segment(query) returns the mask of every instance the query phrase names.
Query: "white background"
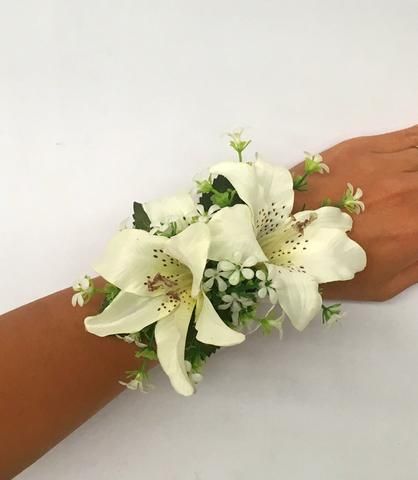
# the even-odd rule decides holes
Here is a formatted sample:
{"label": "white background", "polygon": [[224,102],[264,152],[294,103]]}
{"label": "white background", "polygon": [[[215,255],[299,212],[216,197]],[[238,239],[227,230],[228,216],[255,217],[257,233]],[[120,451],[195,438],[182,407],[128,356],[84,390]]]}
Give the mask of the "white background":
{"label": "white background", "polygon": [[[86,0],[0,0],[0,267],[0,313],[67,286],[85,271],[122,219],[130,214],[132,200],[142,201],[189,186],[188,178],[212,162],[229,158],[223,133],[237,126],[247,126],[256,148],[266,160],[291,165],[300,159],[303,150],[318,151],[350,136],[380,132],[416,124],[418,101],[418,4],[416,0],[315,1],[219,0],[204,1]],[[332,330],[323,330],[317,321],[301,335],[286,327],[284,340],[255,335],[239,348],[221,351],[209,362],[199,394],[189,400],[175,396],[161,373],[154,375],[155,391],[147,396],[125,393],[24,473],[18,480],[130,479],[183,480],[287,479],[291,480],[416,479],[418,474],[418,385],[416,379],[418,361],[417,288],[413,288],[386,304],[347,304],[348,318]]]}

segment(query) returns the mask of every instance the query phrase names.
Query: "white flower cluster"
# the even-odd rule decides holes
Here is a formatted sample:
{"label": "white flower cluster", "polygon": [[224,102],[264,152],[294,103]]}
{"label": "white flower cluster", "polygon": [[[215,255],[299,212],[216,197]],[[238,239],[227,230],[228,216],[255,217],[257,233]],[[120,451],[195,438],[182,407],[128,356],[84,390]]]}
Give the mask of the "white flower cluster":
{"label": "white flower cluster", "polygon": [[[152,330],[152,344],[160,364],[175,390],[183,395],[192,395],[201,378],[200,368],[204,358],[195,355],[201,345],[212,348],[236,345],[244,341],[243,325],[254,321],[266,331],[276,328],[281,331],[285,316],[300,331],[321,311],[322,300],[318,287],[323,283],[350,279],[367,264],[364,250],[346,235],[352,225],[352,218],[338,208],[327,206],[311,211],[293,212],[294,188],[293,178],[288,170],[257,159],[254,163],[243,163],[241,152],[249,144],[238,135],[230,136],[233,147],[239,154],[240,162],[223,162],[210,168],[210,181],[206,181],[204,194],[198,205],[191,195],[184,193],[141,205],[141,219],[135,218],[135,228],[124,227],[111,240],[103,256],[94,269],[119,292],[101,313],[85,318],[85,326],[88,331],[99,336],[120,335],[124,341],[145,347],[141,332]],[[92,281],[86,276],[74,286],[73,304],[82,305],[93,293]],[[319,155],[305,155],[305,168],[309,173],[329,171]],[[351,188],[346,193],[346,203],[355,211],[364,207],[360,201],[361,193]],[[144,375],[140,372],[124,385],[131,389],[144,389]],[[257,308],[263,300],[271,305],[266,314],[260,316]],[[306,185],[302,176],[299,185]]]}
{"label": "white flower cluster", "polygon": [[[209,296],[218,295],[222,302],[218,307],[219,310],[230,310],[232,321],[235,326],[239,326],[241,313],[253,309],[257,302],[257,299],[268,299],[271,305],[274,306],[278,304],[278,291],[280,287],[280,276],[274,268],[269,264],[258,263],[256,258],[249,257],[240,262],[240,255],[238,253],[234,255],[234,262],[228,261],[221,261],[217,263],[216,268],[209,268],[205,270],[204,275],[207,280],[202,284],[205,291]],[[251,312],[255,316],[255,310]],[[229,293],[224,293],[228,290]]]}

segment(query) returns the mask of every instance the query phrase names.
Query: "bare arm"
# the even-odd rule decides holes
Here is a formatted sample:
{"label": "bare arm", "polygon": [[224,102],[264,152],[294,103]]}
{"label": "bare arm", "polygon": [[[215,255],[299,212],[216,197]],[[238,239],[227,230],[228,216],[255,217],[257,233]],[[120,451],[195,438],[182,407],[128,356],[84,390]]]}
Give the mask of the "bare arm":
{"label": "bare arm", "polygon": [[121,392],[123,388],[117,381],[125,378],[125,370],[135,369],[136,361],[131,346],[114,338],[99,338],[85,332],[83,322],[85,315],[97,313],[100,299],[94,300],[83,309],[71,307],[71,290],[67,289],[17,309],[0,317],[0,479],[5,480],[11,478],[46,452]]}
{"label": "bare arm", "polygon": [[[65,290],[20,308],[0,317],[0,479],[8,480],[38,458],[101,408],[122,390],[117,381],[125,378],[124,371],[136,368],[132,347],[114,338],[99,338],[85,332],[83,322],[85,316],[96,313],[98,309],[97,299],[82,309],[71,307],[71,290]],[[312,177],[309,191],[296,196],[297,209],[304,204],[309,208],[318,208],[322,199],[328,196],[337,200],[349,181],[365,190],[366,213],[356,217],[353,237],[366,248],[369,260],[367,269],[350,282],[328,284],[324,294],[330,298],[340,298],[384,300],[398,293],[418,281],[418,197],[417,193],[418,171],[418,128],[414,127],[403,131],[376,137],[365,137],[344,142],[324,152],[324,158],[331,168],[331,174]]]}

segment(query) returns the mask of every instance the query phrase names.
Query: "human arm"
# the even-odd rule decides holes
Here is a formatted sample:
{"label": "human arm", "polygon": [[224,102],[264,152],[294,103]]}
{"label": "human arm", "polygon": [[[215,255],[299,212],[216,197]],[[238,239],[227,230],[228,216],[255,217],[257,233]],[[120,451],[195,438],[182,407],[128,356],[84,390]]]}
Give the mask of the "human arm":
{"label": "human arm", "polygon": [[[382,301],[393,297],[418,281],[418,125],[410,128],[381,135],[354,138],[336,145],[322,153],[323,159],[330,168],[330,173],[321,175],[317,174],[310,177],[308,191],[296,193],[296,210],[301,209],[304,204],[307,209],[318,208],[327,196],[336,202],[345,191],[347,180],[364,191],[365,213],[354,215],[353,229],[350,236],[366,249],[368,260],[367,267],[364,271],[357,274],[353,280],[345,282],[336,282],[323,285],[325,298]],[[304,165],[300,164],[293,169],[295,173],[302,173]]]}
{"label": "human arm", "polygon": [[[98,338],[85,332],[83,322],[85,316],[96,313],[99,305],[93,302],[82,308],[73,309],[70,303],[71,291],[64,290],[0,317],[0,376],[2,380],[0,395],[0,448],[6,451],[0,457],[0,478],[8,479],[35,460],[103,406],[122,390],[117,381],[124,378],[124,371],[136,368],[133,349],[125,343],[113,338]],[[315,175],[310,178],[309,191],[296,194],[296,210],[305,205],[316,209],[325,197],[337,200],[341,195],[348,180],[365,191],[366,212],[355,219],[352,235],[368,251],[369,267],[352,281],[325,285],[325,297],[384,300],[418,280],[417,263],[418,206],[417,201],[418,171],[417,128],[383,136],[349,140],[324,152],[324,159],[332,169],[330,175]]]}
{"label": "human arm", "polygon": [[86,332],[83,325],[85,315],[97,313],[101,299],[97,297],[83,308],[73,308],[70,301],[72,293],[69,288],[36,301],[0,316],[0,479],[8,480],[37,459],[94,414],[124,389],[117,381],[125,378],[125,371],[134,369],[137,363],[132,346],[114,338],[108,337],[102,339]]}

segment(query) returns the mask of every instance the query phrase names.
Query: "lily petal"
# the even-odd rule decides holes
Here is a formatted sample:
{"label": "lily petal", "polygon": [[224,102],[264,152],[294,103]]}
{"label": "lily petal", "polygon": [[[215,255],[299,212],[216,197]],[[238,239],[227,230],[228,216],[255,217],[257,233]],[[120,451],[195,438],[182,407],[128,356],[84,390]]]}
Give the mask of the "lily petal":
{"label": "lily petal", "polygon": [[200,286],[207,261],[210,241],[210,233],[207,224],[201,223],[195,223],[186,228],[183,232],[169,239],[165,248],[166,253],[180,261],[183,265],[187,266],[192,273],[193,277],[192,289],[191,293],[193,297],[197,296],[200,290]]}
{"label": "lily petal", "polygon": [[340,230],[334,229],[311,229],[307,228],[305,232],[304,237],[307,246],[305,251],[299,249],[292,256],[292,262],[297,266],[303,266],[306,272],[314,276],[319,283],[325,283],[335,281],[343,281],[352,279],[356,273],[362,271],[366,267],[367,259],[364,249]]}
{"label": "lily petal", "polygon": [[215,213],[208,225],[210,231],[211,241],[208,257],[213,260],[227,260],[234,263],[235,255],[238,251],[242,258],[255,257],[256,262],[262,262],[267,260],[256,238],[251,216],[251,212],[246,205],[239,204],[232,207],[226,207]]}
{"label": "lily petal", "polygon": [[194,393],[194,386],[190,380],[186,369],[184,357],[187,332],[195,303],[191,298],[184,293],[182,296],[180,305],[172,314],[161,320],[157,324],[155,328],[155,338],[157,346],[157,355],[162,368],[169,378],[172,386],[178,393],[188,397]]}
{"label": "lily petal", "polygon": [[341,211],[338,207],[325,206],[313,211],[311,210],[307,210],[295,213],[294,216],[296,220],[302,222],[307,219],[313,214],[317,216],[316,220],[311,225],[317,228],[338,228],[345,232],[350,231],[352,227],[353,221],[350,215]]}
{"label": "lily petal", "polygon": [[198,214],[197,211],[196,206],[190,194],[186,193],[180,193],[175,195],[144,203],[143,207],[149,218],[152,225],[157,224],[165,224],[180,218],[194,216]]}
{"label": "lily petal", "polygon": [[289,171],[285,168],[257,160],[254,164],[245,163],[223,162],[213,166],[210,170],[211,173],[221,175],[227,178],[236,190],[239,196],[250,208],[253,214],[257,234],[262,236],[283,223],[290,214],[293,207],[294,198],[293,181],[292,177]]}
{"label": "lily petal", "polygon": [[171,262],[172,258],[162,251],[169,240],[165,237],[155,236],[141,230],[129,229],[116,233],[109,243],[102,257],[94,266],[95,270],[104,278],[124,291],[138,295],[149,296],[161,295],[158,289],[154,292],[150,292],[147,285],[147,279],[153,279],[157,273],[166,276],[187,273],[187,268],[175,262]]}
{"label": "lily petal", "polygon": [[[302,221],[312,216],[316,218],[301,230],[288,228],[283,230],[278,229],[267,237],[262,245],[270,261],[277,265],[290,268],[307,273],[315,277],[318,283],[325,283],[335,281],[340,281],[352,279],[356,273],[364,269],[367,262],[366,254],[362,247],[346,235],[345,231],[350,228],[352,222],[348,215],[332,207],[324,207],[319,210],[295,214],[296,219]],[[338,228],[331,228],[332,224]]]}
{"label": "lily petal", "polygon": [[298,248],[292,256],[292,262],[297,265],[304,266],[306,271],[315,277],[319,283],[348,280],[353,278],[356,273],[365,269],[367,262],[367,257],[363,248],[344,233],[352,227],[352,218],[347,214],[332,207],[324,207],[316,211],[317,219],[305,228],[303,236],[303,243],[306,250]]}
{"label": "lily petal", "polygon": [[149,325],[168,315],[177,308],[178,303],[163,301],[168,298],[164,295],[157,297],[142,297],[129,293],[121,292],[105,310],[98,315],[86,317],[84,321],[85,327],[87,331],[101,337],[114,334],[131,333],[137,332]]}
{"label": "lily petal", "polygon": [[293,272],[281,267],[275,267],[280,279],[280,286],[277,290],[277,294],[280,305],[287,315],[293,325],[297,330],[302,331],[319,312],[322,304],[322,298],[318,291],[318,284],[314,278],[307,274],[299,272]]}
{"label": "lily petal", "polygon": [[219,316],[212,304],[205,294],[203,292],[199,297],[196,312],[196,318],[197,340],[203,343],[219,346],[229,346],[236,345],[243,342],[245,339],[245,335],[234,330],[227,326]]}

